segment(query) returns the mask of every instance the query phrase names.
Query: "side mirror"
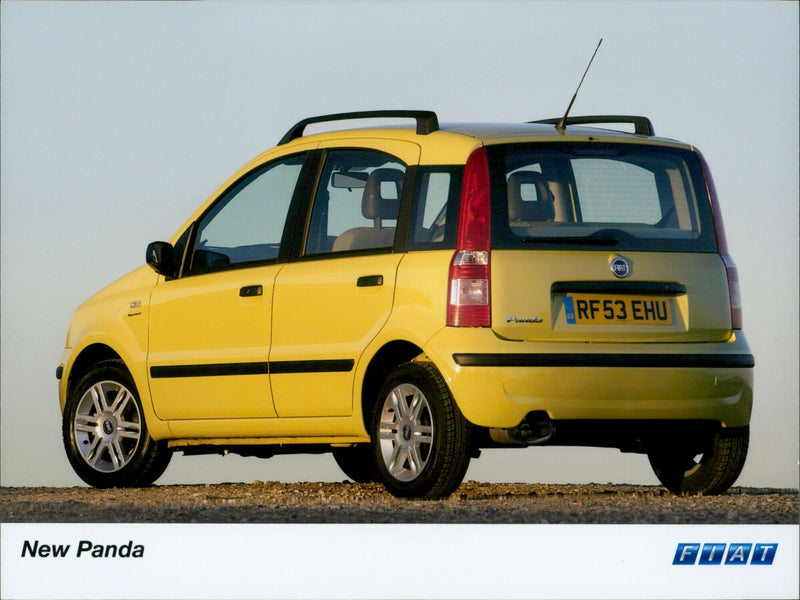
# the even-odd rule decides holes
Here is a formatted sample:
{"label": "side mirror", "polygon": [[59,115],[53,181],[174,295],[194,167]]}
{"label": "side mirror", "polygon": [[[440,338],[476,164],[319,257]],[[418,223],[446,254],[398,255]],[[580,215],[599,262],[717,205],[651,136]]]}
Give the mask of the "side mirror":
{"label": "side mirror", "polygon": [[167,277],[175,277],[176,273],[176,265],[173,246],[166,242],[155,241],[149,244],[146,251],[146,263],[150,266],[158,273]]}

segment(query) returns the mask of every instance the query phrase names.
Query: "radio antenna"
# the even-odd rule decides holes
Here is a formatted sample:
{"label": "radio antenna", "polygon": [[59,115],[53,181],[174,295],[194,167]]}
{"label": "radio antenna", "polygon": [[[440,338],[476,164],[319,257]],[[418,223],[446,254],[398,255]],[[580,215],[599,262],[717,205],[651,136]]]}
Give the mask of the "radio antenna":
{"label": "radio antenna", "polygon": [[597,45],[574,94],[568,106],[564,115],[556,125],[556,130],[560,133],[564,134],[566,126],[566,121],[570,111],[576,99],[577,95],[589,69],[602,43],[603,39],[601,38]]}

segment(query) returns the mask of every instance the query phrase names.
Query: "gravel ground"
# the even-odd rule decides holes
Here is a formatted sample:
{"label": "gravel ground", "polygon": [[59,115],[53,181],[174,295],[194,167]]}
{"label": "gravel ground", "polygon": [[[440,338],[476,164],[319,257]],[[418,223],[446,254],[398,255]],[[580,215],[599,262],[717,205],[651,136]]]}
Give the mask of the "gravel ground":
{"label": "gravel ground", "polygon": [[800,516],[797,490],[749,488],[733,488],[721,496],[674,496],[659,486],[597,485],[506,484],[466,482],[449,498],[435,501],[399,500],[392,497],[379,484],[327,483],[284,483],[256,481],[252,483],[154,486],[149,488],[99,490],[82,487],[64,488],[33,487],[19,488],[0,488],[0,521],[5,522],[84,522],[231,523],[246,522],[269,523],[470,523],[549,524],[598,523],[627,524],[798,524]]}

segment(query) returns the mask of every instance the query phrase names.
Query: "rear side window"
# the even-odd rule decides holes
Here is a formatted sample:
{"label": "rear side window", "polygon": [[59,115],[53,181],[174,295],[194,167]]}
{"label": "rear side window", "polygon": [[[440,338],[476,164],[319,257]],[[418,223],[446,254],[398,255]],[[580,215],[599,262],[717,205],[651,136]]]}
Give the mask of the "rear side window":
{"label": "rear side window", "polygon": [[489,148],[493,201],[493,248],[541,247],[612,247],[616,249],[716,252],[716,244],[707,193],[701,171],[694,154],[688,150],[631,144],[565,143],[556,144],[512,145]]}
{"label": "rear side window", "polygon": [[412,211],[412,228],[408,246],[409,250],[444,249],[454,248],[457,226],[458,204],[464,167],[448,166],[424,166],[417,169],[415,199]]}

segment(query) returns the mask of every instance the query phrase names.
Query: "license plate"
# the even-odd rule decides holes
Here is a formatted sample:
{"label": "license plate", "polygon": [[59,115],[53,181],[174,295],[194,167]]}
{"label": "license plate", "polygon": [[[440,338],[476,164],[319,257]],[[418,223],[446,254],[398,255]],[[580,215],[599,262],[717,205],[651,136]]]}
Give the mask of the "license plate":
{"label": "license plate", "polygon": [[628,296],[592,294],[567,294],[564,299],[565,315],[568,324],[628,324],[651,325],[672,325],[671,303],[669,297],[651,296]]}

